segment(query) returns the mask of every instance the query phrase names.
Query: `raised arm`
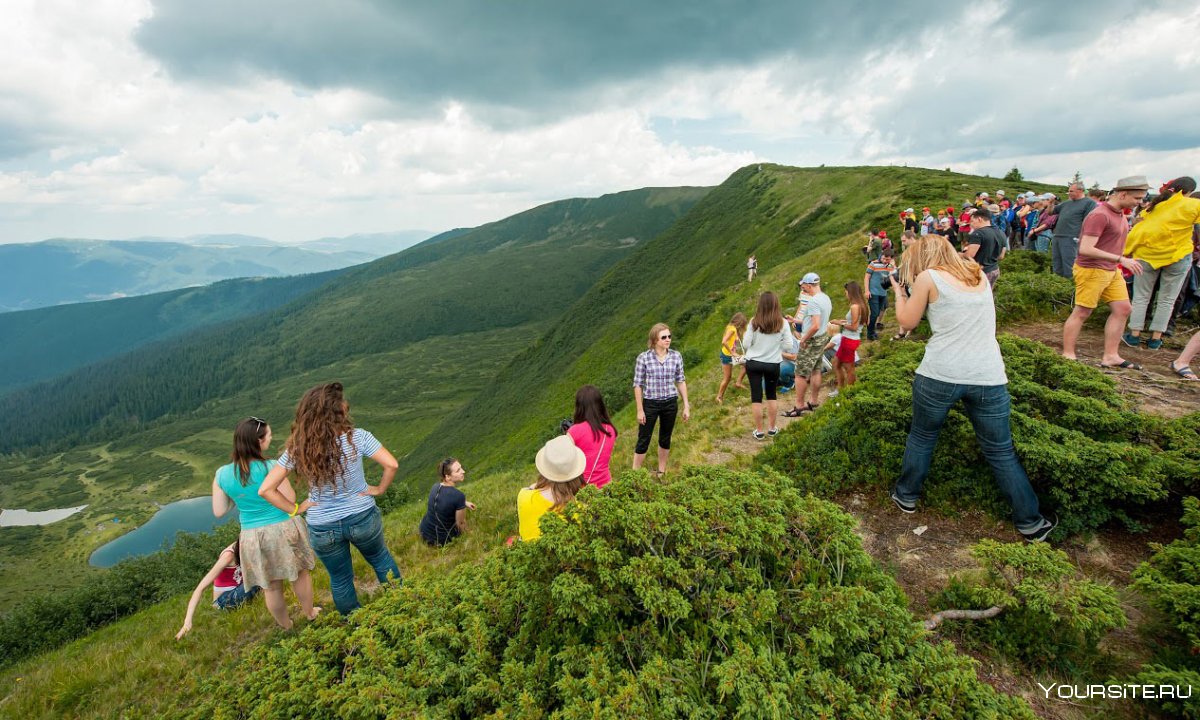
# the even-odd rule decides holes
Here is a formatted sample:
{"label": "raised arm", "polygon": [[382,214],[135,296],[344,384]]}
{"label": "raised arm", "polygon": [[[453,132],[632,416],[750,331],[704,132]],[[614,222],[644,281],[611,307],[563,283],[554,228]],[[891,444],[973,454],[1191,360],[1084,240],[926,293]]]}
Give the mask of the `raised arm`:
{"label": "raised arm", "polygon": [[897,321],[903,331],[911,331],[920,323],[930,298],[933,283],[927,271],[919,274],[911,289],[911,293],[905,293],[901,283],[893,282],[892,286],[895,298]]}
{"label": "raised arm", "polygon": [[226,547],[220,555],[217,561],[195,588],[189,601],[183,625],[175,637],[178,640],[191,631],[195,612],[205,589],[211,585],[223,568],[227,566],[234,558],[232,551]]}

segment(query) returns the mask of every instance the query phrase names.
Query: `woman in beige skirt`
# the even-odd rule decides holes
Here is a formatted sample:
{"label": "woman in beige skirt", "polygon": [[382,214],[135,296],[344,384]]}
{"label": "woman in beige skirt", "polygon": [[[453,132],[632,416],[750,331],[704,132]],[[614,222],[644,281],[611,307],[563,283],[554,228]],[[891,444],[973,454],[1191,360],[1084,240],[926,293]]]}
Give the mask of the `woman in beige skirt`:
{"label": "woman in beige skirt", "polygon": [[[285,629],[292,627],[283,592],[283,580],[289,581],[304,614],[311,621],[322,609],[314,606],[311,573],[316,563],[304,520],[294,510],[290,514],[277,508],[259,496],[258,489],[275,462],[264,457],[272,441],[270,425],[258,418],[252,417],[240,422],[235,430],[232,462],[218,469],[213,484],[213,511],[217,517],[223,516],[235,503],[239,511],[241,528],[239,543],[242,576],[245,588],[262,587],[266,605],[279,626]],[[280,490],[291,502],[295,503],[295,493],[286,480]]]}

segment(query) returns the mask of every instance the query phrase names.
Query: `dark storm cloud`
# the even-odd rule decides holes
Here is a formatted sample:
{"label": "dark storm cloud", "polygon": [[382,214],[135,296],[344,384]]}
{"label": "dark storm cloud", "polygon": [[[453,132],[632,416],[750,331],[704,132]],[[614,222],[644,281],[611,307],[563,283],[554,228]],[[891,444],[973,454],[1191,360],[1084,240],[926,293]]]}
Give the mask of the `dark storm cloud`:
{"label": "dark storm cloud", "polygon": [[[176,77],[235,84],[244,72],[280,77],[310,88],[353,87],[368,90],[414,109],[452,99],[484,107],[553,114],[561,104],[565,113],[586,102],[590,90],[679,68],[703,69],[745,65],[785,53],[819,62],[821,70],[834,74],[865,54],[916,41],[930,26],[952,32],[961,15],[961,3],[935,0],[917,5],[878,1],[847,3],[692,1],[686,2],[560,2],[457,0],[413,3],[360,0],[301,2],[257,2],[156,0],[153,16],[141,26],[136,37],[142,49],[161,60]],[[1069,42],[1074,35],[1085,34],[1101,9],[1093,6],[1064,23],[1045,22],[1045,16],[1023,7],[1008,11],[1002,22],[1046,24],[1045,29],[1027,42]]]}

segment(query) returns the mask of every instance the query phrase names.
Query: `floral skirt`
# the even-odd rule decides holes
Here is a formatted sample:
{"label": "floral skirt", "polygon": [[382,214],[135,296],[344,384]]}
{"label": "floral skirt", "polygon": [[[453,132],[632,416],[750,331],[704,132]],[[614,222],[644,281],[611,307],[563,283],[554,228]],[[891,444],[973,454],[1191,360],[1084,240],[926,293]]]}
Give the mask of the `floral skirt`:
{"label": "floral skirt", "polygon": [[273,580],[295,581],[301,571],[311,571],[315,566],[315,556],[309,543],[306,523],[301,517],[293,517],[284,521],[265,526],[241,530],[239,552],[245,588],[260,587],[267,588]]}

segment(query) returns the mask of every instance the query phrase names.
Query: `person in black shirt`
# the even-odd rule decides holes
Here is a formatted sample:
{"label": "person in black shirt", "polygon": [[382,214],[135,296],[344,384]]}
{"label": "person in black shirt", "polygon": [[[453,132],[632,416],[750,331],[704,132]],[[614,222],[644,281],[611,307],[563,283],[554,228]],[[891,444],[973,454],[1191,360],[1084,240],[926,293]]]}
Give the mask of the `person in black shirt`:
{"label": "person in black shirt", "polygon": [[966,240],[967,244],[962,253],[965,257],[972,259],[981,266],[990,283],[994,287],[999,271],[999,262],[1004,255],[1006,236],[992,225],[992,215],[987,208],[976,208],[972,213],[969,223],[972,230]]}
{"label": "person in black shirt", "polygon": [[419,532],[423,540],[431,546],[443,546],[467,530],[466,511],[475,509],[476,505],[467,501],[465,495],[455,487],[459,483],[465,478],[465,470],[456,458],[447,458],[439,464],[440,481],[432,487],[429,493],[426,513],[419,524]]}

